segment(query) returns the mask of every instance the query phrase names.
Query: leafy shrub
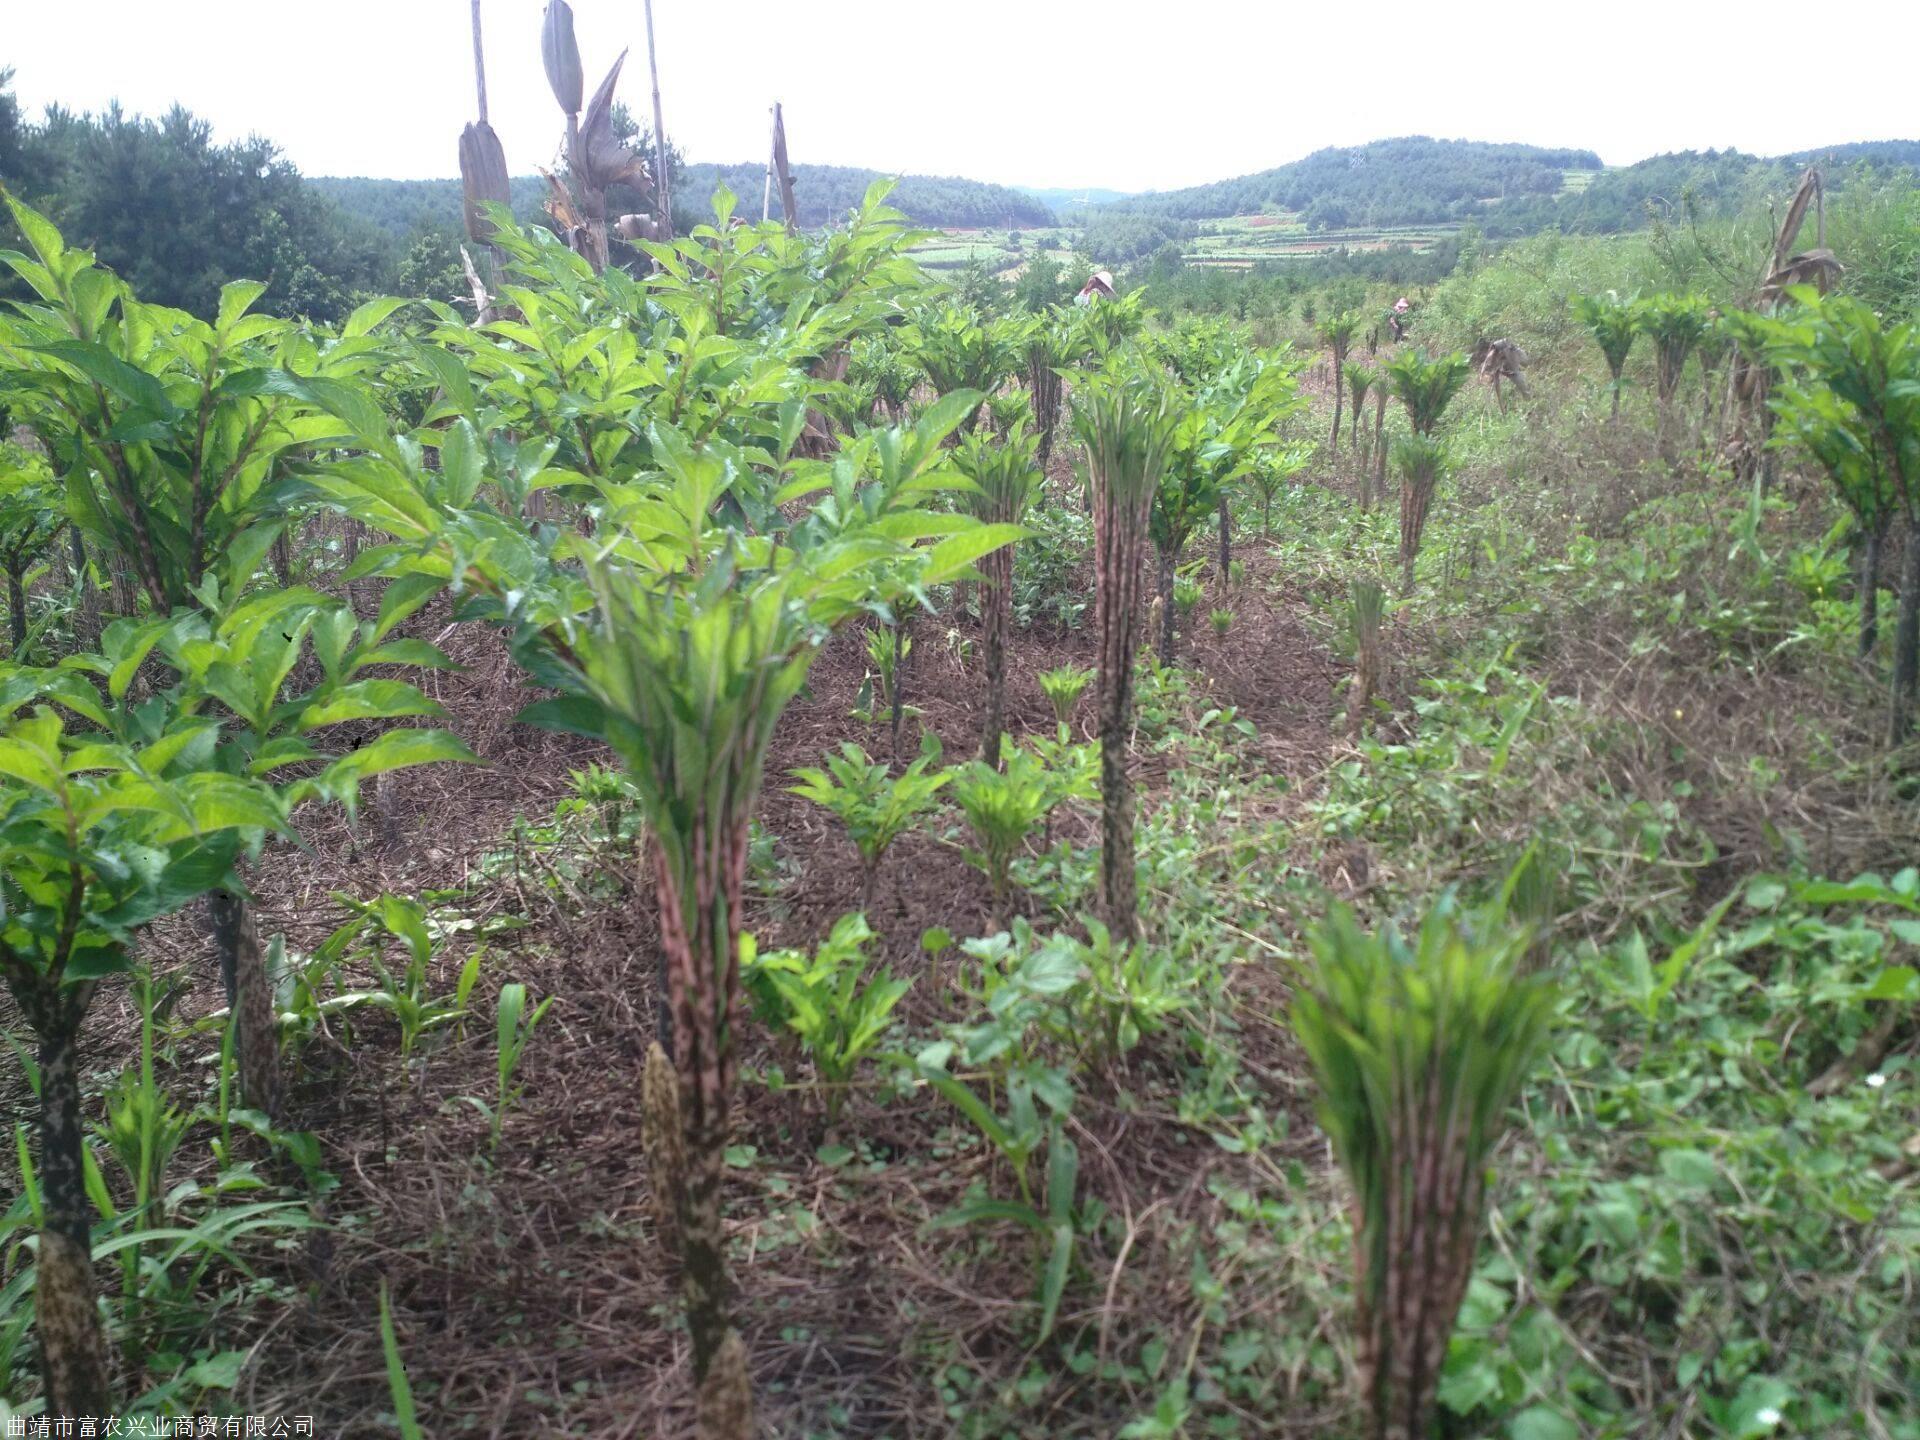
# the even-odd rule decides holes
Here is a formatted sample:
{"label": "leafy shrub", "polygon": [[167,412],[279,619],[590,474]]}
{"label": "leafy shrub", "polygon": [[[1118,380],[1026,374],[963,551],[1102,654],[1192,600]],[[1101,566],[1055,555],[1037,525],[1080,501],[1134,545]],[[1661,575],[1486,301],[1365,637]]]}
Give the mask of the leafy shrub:
{"label": "leafy shrub", "polygon": [[1092,1048],[1101,1059],[1122,1056],[1136,1047],[1142,1039],[1163,1029],[1169,1019],[1190,1009],[1193,978],[1166,949],[1136,940],[1130,944],[1116,943],[1105,926],[1090,918],[1086,922],[1089,938],[1085,943],[1057,935],[1051,943],[1069,945],[1081,967],[1084,982],[1076,995],[1075,1036],[1095,1036]]}
{"label": "leafy shrub", "polygon": [[1001,769],[977,759],[955,772],[952,793],[979,847],[968,852],[967,859],[985,872],[989,879],[996,917],[1004,917],[1010,887],[1009,874],[1012,861],[1061,797],[1044,764],[1031,752],[1005,737],[1001,749]]}
{"label": "leafy shrub", "polygon": [[[1045,1038],[1064,1022],[1069,998],[1080,984],[1080,964],[1070,942],[1033,945],[1024,926],[1014,932],[966,942],[963,952],[976,963],[977,988],[962,981],[959,988],[982,1011],[913,1055],[894,1055],[894,1063],[952,1104],[978,1131],[1009,1168],[1018,1198],[1004,1199],[977,1192],[932,1222],[940,1227],[1003,1221],[1020,1224],[1035,1235],[1043,1336],[1051,1331],[1070,1274],[1077,1224],[1073,1201],[1078,1178],[1078,1154],[1064,1131],[1074,1098],[1070,1071],[1045,1057]],[[1032,1160],[1045,1150],[1045,1186],[1037,1197],[1031,1178]],[[951,1073],[956,1061],[965,1071],[986,1076],[984,1088]]]}
{"label": "leafy shrub", "polygon": [[828,1119],[836,1119],[845,1100],[845,1085],[861,1061],[875,1051],[891,1013],[912,984],[882,971],[869,978],[866,947],[874,937],[864,915],[855,912],[841,917],[812,956],[791,949],[760,954],[743,938],[742,981],[761,1020],[794,1033],[811,1059],[824,1088]]}
{"label": "leafy shrub", "polygon": [[1015,551],[1012,594],[1014,622],[1023,629],[1041,626],[1062,632],[1080,628],[1089,610],[1088,563],[1092,546],[1092,519],[1075,507],[1041,505],[1031,511],[1025,522],[1030,532]]}
{"label": "leafy shrub", "polygon": [[854,742],[843,742],[839,756],[827,756],[827,768],[803,767],[790,773],[802,783],[788,788],[833,813],[846,829],[862,860],[862,908],[872,904],[872,891],[879,864],[893,842],[936,804],[937,793],[952,778],[944,771],[928,771],[941,755],[937,737],[926,735],[922,753],[898,777],[890,776],[885,765],[872,761],[863,748]]}

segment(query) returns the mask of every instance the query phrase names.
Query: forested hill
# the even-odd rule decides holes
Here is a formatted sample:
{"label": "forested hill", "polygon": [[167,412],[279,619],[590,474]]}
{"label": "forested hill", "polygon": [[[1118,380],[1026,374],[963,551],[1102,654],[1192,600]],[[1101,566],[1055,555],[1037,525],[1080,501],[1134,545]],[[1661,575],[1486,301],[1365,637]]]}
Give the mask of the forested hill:
{"label": "forested hill", "polygon": [[1515,196],[1488,207],[1478,218],[1489,234],[1514,237],[1553,228],[1572,233],[1615,233],[1644,226],[1653,214],[1676,215],[1684,203],[1707,215],[1732,214],[1749,201],[1790,190],[1799,172],[1809,163],[1821,166],[1829,186],[1844,185],[1849,169],[1859,165],[1920,170],[1920,140],[1845,143],[1776,157],[1762,157],[1733,150],[1673,152],[1595,175],[1587,186],[1557,195]]}
{"label": "forested hill", "polygon": [[1190,220],[1256,213],[1269,208],[1300,213],[1310,227],[1323,229],[1439,222],[1463,218],[1480,210],[1486,200],[1513,197],[1551,197],[1563,187],[1566,171],[1599,171],[1603,164],[1594,151],[1415,137],[1377,141],[1357,147],[1330,147],[1274,169],[1184,189],[1136,196],[1100,208],[1104,213],[1129,213]]}
{"label": "forested hill", "polygon": [[[1052,224],[1055,216],[1045,203],[1011,188],[962,178],[910,175],[901,177],[888,201],[916,224],[935,226],[1032,226]],[[450,227],[460,222],[460,186],[457,179],[397,180],[356,177],[315,177],[308,183],[343,208],[401,237],[421,227]],[[862,168],[801,164],[793,169],[800,224],[811,227],[838,219],[859,204],[868,187],[882,172]],[[758,218],[764,184],[764,165],[756,161],[737,164],[689,163],[676,174],[675,214],[705,215],[712,192],[723,182],[740,198],[739,214]],[[543,183],[536,175],[512,180],[512,203],[516,214],[531,218],[541,207]],[[775,217],[782,215],[777,190],[771,207]]]}
{"label": "forested hill", "polygon": [[1192,237],[1196,221],[1275,210],[1297,213],[1313,231],[1474,221],[1495,236],[1517,236],[1549,229],[1588,233],[1613,233],[1643,226],[1654,211],[1674,212],[1685,199],[1706,214],[1730,214],[1754,196],[1779,193],[1809,162],[1823,166],[1831,184],[1844,184],[1846,172],[1856,165],[1920,170],[1920,140],[1850,142],[1768,158],[1731,150],[1662,154],[1628,166],[1605,170],[1594,152],[1410,137],[1319,151],[1289,165],[1187,189],[1139,195],[1092,207],[1086,214],[1090,240],[1101,255],[1140,256]]}
{"label": "forested hill", "polygon": [[1877,166],[1913,168],[1920,169],[1920,140],[1886,140],[1881,141],[1853,142],[1793,153],[1780,158],[1785,162],[1800,165],[1810,164],[1841,165],[1862,162]]}

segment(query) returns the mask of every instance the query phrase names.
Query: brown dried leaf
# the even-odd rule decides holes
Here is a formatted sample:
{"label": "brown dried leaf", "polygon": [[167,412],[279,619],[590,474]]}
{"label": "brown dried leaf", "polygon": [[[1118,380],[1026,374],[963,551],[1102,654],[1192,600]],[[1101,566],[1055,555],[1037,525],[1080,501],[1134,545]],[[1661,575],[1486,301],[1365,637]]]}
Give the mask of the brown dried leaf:
{"label": "brown dried leaf", "polygon": [[541,40],[543,65],[552,91],[562,110],[570,116],[580,111],[584,83],[582,64],[574,31],[572,10],[565,0],[549,0],[543,19]]}
{"label": "brown dried leaf", "polygon": [[1767,278],[1762,287],[1762,302],[1777,301],[1790,286],[1813,285],[1822,295],[1832,289],[1846,269],[1831,249],[1820,248],[1794,255],[1776,268]]}
{"label": "brown dried leaf", "polygon": [[469,238],[478,244],[490,243],[494,228],[480,207],[485,203],[510,204],[510,183],[502,144],[488,123],[478,122],[466,125],[459,140],[459,161],[462,181],[465,225]]}
{"label": "brown dried leaf", "polygon": [[623,50],[589,102],[569,154],[569,164],[577,179],[589,188],[602,191],[619,182],[644,188],[648,183],[648,171],[644,157],[620,143],[613,133],[611,111],[614,90],[627,53]]}

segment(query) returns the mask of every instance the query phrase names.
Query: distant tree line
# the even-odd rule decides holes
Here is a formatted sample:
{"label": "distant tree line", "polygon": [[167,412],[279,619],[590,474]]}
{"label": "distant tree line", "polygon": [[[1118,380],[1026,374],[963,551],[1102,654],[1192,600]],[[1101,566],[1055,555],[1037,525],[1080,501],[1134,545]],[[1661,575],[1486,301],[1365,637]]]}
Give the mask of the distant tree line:
{"label": "distant tree line", "polygon": [[1319,230],[1442,222],[1474,215],[1491,199],[1553,195],[1562,187],[1567,170],[1601,170],[1601,160],[1593,151],[1407,137],[1373,142],[1359,147],[1327,147],[1288,165],[1187,189],[1137,196],[1098,209],[1099,214],[1129,213],[1190,220],[1281,210],[1300,213],[1310,228]]}
{"label": "distant tree line", "polygon": [[1122,289],[1148,288],[1151,305],[1168,314],[1196,313],[1227,316],[1237,320],[1284,319],[1301,311],[1306,298],[1324,292],[1329,297],[1320,308],[1330,314],[1358,307],[1369,290],[1380,285],[1412,290],[1435,284],[1453,272],[1461,256],[1461,240],[1450,237],[1423,251],[1399,245],[1373,251],[1354,251],[1343,247],[1306,257],[1257,262],[1249,268],[1188,265],[1174,246],[1121,274]]}
{"label": "distant tree line", "polygon": [[[461,201],[459,180],[395,180],[348,177],[305,178],[271,141],[258,137],[217,144],[210,123],[177,106],[158,119],[128,115],[115,105],[96,116],[53,106],[36,122],[25,116],[11,88],[12,71],[0,70],[0,183],[51,217],[72,242],[91,248],[150,302],[212,314],[221,285],[235,278],[261,279],[269,286],[260,309],[336,323],[368,293],[422,294],[449,301],[466,293],[459,258]],[[1010,188],[951,177],[905,176],[889,201],[920,225],[958,227],[1029,227],[1054,223],[1046,204]],[[681,232],[707,214],[712,192],[724,182],[740,196],[739,215],[758,219],[762,164],[687,164],[670,142],[667,161],[674,176],[676,226]],[[800,165],[794,170],[802,225],[811,227],[839,219],[856,206],[879,172],[849,167]],[[524,175],[511,181],[511,208],[524,221],[543,222],[544,181]],[[616,106],[616,130],[652,154],[652,136]],[[617,213],[646,208],[645,196],[614,189],[608,204]],[[9,270],[0,280],[0,296],[19,298],[27,292]],[[0,245],[18,245],[9,220],[0,220]]]}
{"label": "distant tree line", "polygon": [[[1045,204],[1006,187],[950,177],[903,176],[888,201],[917,224],[944,227],[1030,227],[1053,224],[1054,214]],[[398,180],[362,177],[317,177],[309,183],[346,210],[396,236],[407,236],[424,227],[454,227],[460,217],[461,193],[458,179]],[[682,229],[710,215],[710,196],[724,183],[739,199],[738,216],[758,220],[764,188],[764,164],[671,163],[677,227]],[[882,172],[852,167],[797,165],[793,168],[800,225],[810,228],[840,220],[861,202],[867,188]],[[510,184],[515,215],[529,221],[541,215],[545,184],[537,175],[514,177]],[[772,218],[784,218],[776,186],[769,208]],[[635,143],[651,145],[650,137]]]}
{"label": "distant tree line", "polygon": [[[1571,233],[1618,233],[1687,214],[1727,216],[1789,189],[1806,163],[1820,163],[1835,181],[1854,168],[1920,169],[1920,141],[1856,142],[1766,159],[1734,150],[1665,154],[1614,170],[1604,170],[1594,152],[1411,138],[1322,150],[1290,165],[1188,189],[1139,196],[1069,212],[1066,217],[1085,225],[1089,250],[1123,264],[1161,255],[1168,244],[1193,238],[1195,220],[1278,210],[1297,213],[1312,231],[1469,222],[1497,240],[1555,230]],[[1590,172],[1584,188],[1566,188],[1567,172]]]}
{"label": "distant tree line", "polygon": [[[313,190],[271,142],[257,137],[226,144],[215,143],[209,123],[177,106],[158,119],[126,115],[116,104],[97,116],[51,107],[39,124],[26,121],[10,88],[11,72],[0,70],[0,183],[50,215],[70,238],[91,248],[149,301],[211,315],[222,283],[241,276],[269,284],[260,306],[273,313],[337,321],[350,310],[355,295],[385,287],[400,256],[397,249],[377,227],[346,214]],[[0,293],[21,295],[20,282],[9,277]]]}
{"label": "distant tree line", "polygon": [[1165,216],[1103,209],[1086,212],[1081,248],[1107,265],[1123,265],[1146,259],[1171,248],[1177,253],[1199,234],[1199,226],[1193,222]]}
{"label": "distant tree line", "polygon": [[[1769,159],[1734,151],[1682,152],[1606,172],[1593,152],[1412,137],[1319,151],[1294,164],[1207,185],[1093,206],[1059,217],[1040,199],[1012,188],[952,177],[902,176],[890,201],[917,224],[1012,229],[1075,223],[1080,254],[1103,267],[1152,267],[1162,289],[1188,287],[1200,309],[1239,309],[1245,287],[1353,276],[1390,283],[1427,283],[1451,269],[1455,250],[1347,252],[1177,281],[1171,274],[1199,231],[1197,219],[1274,209],[1300,213],[1314,230],[1467,221],[1495,240],[1545,231],[1611,234],[1686,215],[1733,215],[1783,191],[1809,159],[1830,166],[1830,183],[1846,183],[1840,167],[1920,168],[1920,141],[1864,142]],[[261,306],[273,313],[336,321],[368,293],[423,294],[450,301],[466,292],[459,259],[460,189],[457,179],[304,178],[270,141],[257,137],[219,145],[208,124],[178,106],[157,119],[129,116],[116,107],[91,116],[52,106],[38,123],[25,118],[0,69],[0,182],[48,213],[72,240],[91,247],[150,300],[207,314],[227,280],[246,276],[269,284]],[[678,231],[705,217],[712,192],[724,182],[740,197],[739,215],[758,218],[763,164],[689,163],[668,143]],[[802,226],[828,224],[856,206],[878,171],[802,164],[794,172]],[[512,180],[512,208],[523,221],[543,221],[544,184],[536,175]],[[616,106],[616,129],[650,155],[652,137]],[[608,203],[616,213],[646,208],[645,196],[615,190]],[[1034,303],[1057,282],[1044,265],[1031,272]],[[1586,188],[1561,193],[1567,171],[1593,171]],[[11,274],[0,277],[0,296],[25,293]]]}
{"label": "distant tree line", "polygon": [[[960,228],[1024,228],[1054,224],[1054,212],[1043,202],[1009,187],[956,177],[901,175],[887,202],[918,225]],[[839,221],[860,204],[868,186],[885,172],[855,167],[795,164],[793,174],[800,226],[812,227]],[[729,164],[689,164],[684,180],[676,181],[676,193],[689,192],[703,209],[712,192],[723,183],[742,198],[741,213],[757,219],[764,186],[764,161]],[[773,217],[783,218],[777,187],[770,206]]]}

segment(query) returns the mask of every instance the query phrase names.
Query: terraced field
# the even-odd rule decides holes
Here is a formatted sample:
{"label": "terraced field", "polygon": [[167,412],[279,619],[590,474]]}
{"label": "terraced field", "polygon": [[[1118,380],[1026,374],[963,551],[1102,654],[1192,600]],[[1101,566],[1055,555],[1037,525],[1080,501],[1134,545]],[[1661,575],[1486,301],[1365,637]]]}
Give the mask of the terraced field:
{"label": "terraced field", "polygon": [[1398,245],[1422,252],[1459,228],[1452,224],[1360,228],[1310,232],[1296,213],[1280,213],[1225,218],[1203,223],[1201,233],[1185,253],[1189,264],[1229,268],[1248,268],[1257,262],[1306,257],[1336,249],[1380,251]]}
{"label": "terraced field", "polygon": [[945,229],[910,251],[925,268],[935,271],[957,270],[977,259],[1002,278],[1013,278],[1036,254],[1047,253],[1064,260],[1071,256],[1071,231],[1057,228],[1014,231],[999,227],[988,229]]}
{"label": "terraced field", "polygon": [[[1187,263],[1216,268],[1248,268],[1261,261],[1309,257],[1332,250],[1379,251],[1400,245],[1421,253],[1461,228],[1454,222],[1318,231],[1309,231],[1296,211],[1231,217],[1201,223],[1201,233],[1186,252]],[[1561,193],[1576,193],[1589,187],[1597,171],[1564,171]]]}
{"label": "terraced field", "polygon": [[[1189,264],[1212,268],[1247,269],[1261,262],[1308,258],[1331,251],[1373,252],[1401,246],[1421,254],[1459,230],[1457,222],[1310,231],[1298,212],[1276,212],[1200,221],[1200,234],[1187,246],[1183,256]],[[1077,231],[1063,226],[1014,231],[1002,227],[945,229],[912,250],[916,258],[931,271],[952,271],[978,259],[1001,278],[1012,279],[1036,253],[1049,253],[1062,260],[1071,256]],[[1585,190],[1597,172],[1571,170],[1564,172],[1562,194]]]}

